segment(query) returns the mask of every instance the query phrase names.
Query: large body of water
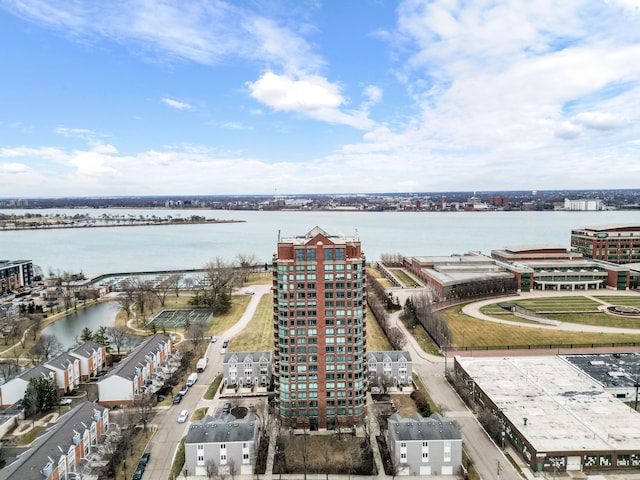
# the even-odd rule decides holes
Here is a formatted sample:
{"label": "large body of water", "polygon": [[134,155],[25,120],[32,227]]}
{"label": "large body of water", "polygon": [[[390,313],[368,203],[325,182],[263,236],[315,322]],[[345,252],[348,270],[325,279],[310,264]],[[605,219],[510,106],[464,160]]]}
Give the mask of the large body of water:
{"label": "large body of water", "polygon": [[535,244],[550,244],[570,247],[570,229],[596,225],[622,223],[640,223],[640,211],[568,212],[564,211],[516,212],[300,212],[193,210],[129,210],[123,209],[87,210],[56,210],[0,210],[0,213],[56,213],[100,215],[104,214],[125,215],[183,216],[200,215],[209,218],[243,220],[237,223],[36,230],[14,231],[0,231],[0,259],[26,259],[41,267],[45,275],[50,271],[82,272],[86,274],[130,272],[201,268],[208,262],[218,257],[231,261],[239,254],[253,254],[262,262],[270,262],[278,241],[278,235],[290,237],[304,234],[318,225],[330,234],[352,236],[357,232],[368,260],[375,261],[384,253],[399,253],[406,256],[450,255],[476,251],[486,253],[512,245]]}

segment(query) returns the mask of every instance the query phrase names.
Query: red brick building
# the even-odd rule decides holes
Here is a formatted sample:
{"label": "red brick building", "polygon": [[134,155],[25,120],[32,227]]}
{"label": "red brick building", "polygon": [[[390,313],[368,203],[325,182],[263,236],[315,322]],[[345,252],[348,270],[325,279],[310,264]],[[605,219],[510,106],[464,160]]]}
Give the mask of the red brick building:
{"label": "red brick building", "polygon": [[279,239],[273,261],[274,337],[274,373],[278,414],[285,423],[294,428],[327,429],[362,424],[367,390],[366,360],[366,304],[365,259],[358,237],[332,237],[317,226],[304,236]]}
{"label": "red brick building", "polygon": [[612,224],[580,228],[571,230],[571,246],[573,250],[588,258],[619,264],[640,263],[640,224]]}

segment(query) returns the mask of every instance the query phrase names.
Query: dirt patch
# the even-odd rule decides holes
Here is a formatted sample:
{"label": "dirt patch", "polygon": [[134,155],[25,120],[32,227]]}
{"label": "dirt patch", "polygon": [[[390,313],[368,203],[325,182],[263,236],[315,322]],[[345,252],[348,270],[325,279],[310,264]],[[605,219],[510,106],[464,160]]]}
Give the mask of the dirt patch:
{"label": "dirt patch", "polygon": [[293,473],[297,474],[312,473],[370,475],[376,475],[376,471],[372,448],[367,437],[359,437],[342,433],[344,434],[314,435],[291,435],[285,434],[278,437],[276,447],[276,455],[274,461],[273,473]]}

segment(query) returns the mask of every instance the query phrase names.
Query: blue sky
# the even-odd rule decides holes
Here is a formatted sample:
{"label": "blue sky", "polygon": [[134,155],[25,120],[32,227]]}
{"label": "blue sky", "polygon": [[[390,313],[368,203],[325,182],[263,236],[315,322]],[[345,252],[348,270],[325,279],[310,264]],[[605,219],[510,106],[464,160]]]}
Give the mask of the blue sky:
{"label": "blue sky", "polygon": [[640,187],[640,0],[514,0],[358,1],[256,0],[248,1],[172,0],[0,0],[0,197],[158,195],[273,194],[635,188]]}

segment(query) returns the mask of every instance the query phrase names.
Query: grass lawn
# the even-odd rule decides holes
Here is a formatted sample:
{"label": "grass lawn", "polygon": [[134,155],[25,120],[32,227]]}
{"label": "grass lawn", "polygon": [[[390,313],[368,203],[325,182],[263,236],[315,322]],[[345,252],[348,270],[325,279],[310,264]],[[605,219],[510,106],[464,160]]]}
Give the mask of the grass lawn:
{"label": "grass lawn", "polygon": [[176,452],[170,474],[168,478],[173,479],[177,479],[182,472],[182,468],[185,462],[185,444],[186,436],[181,439],[177,452]]}
{"label": "grass lawn", "polygon": [[25,446],[31,444],[35,439],[39,433],[45,429],[45,427],[41,425],[36,425],[31,429],[24,434],[20,436],[17,445],[20,446]]}
{"label": "grass lawn", "polygon": [[219,374],[209,386],[203,397],[203,398],[207,400],[211,400],[214,398],[217,391],[223,378],[223,374]]}
{"label": "grass lawn", "polygon": [[[519,299],[515,301],[505,302],[507,304],[517,304],[523,307],[536,312],[553,311],[582,311],[597,310],[601,303],[592,299],[582,296],[568,296],[566,297],[552,297]],[[499,308],[496,303],[495,308]]]}
{"label": "grass lawn", "polygon": [[191,421],[198,421],[202,419],[206,414],[208,410],[208,408],[201,408],[194,411],[194,412],[191,417]]}
{"label": "grass lawn", "polygon": [[393,393],[389,395],[397,409],[397,413],[406,418],[410,416],[414,413],[418,412],[415,402],[411,398],[409,394],[399,394]]}
{"label": "grass lawn", "polygon": [[210,335],[219,335],[228,329],[236,323],[237,323],[243,314],[251,298],[249,295],[234,295],[232,298],[232,307],[228,313],[221,315],[214,315],[210,325],[209,332]]}
{"label": "grass lawn", "polygon": [[428,390],[423,383],[420,377],[414,372],[412,375],[413,380],[417,388],[424,396],[427,400],[429,404],[431,412],[434,413],[439,412],[440,410],[439,406],[435,404],[429,394]]}
{"label": "grass lawn", "polygon": [[291,477],[302,479],[305,469],[303,456],[307,456],[306,471],[310,473],[314,472],[332,474],[341,473],[345,476],[355,470],[363,460],[360,438],[344,433],[339,436],[335,433],[330,435],[296,435],[292,437],[285,435],[279,436],[279,442],[284,445],[284,449],[286,460],[286,466],[289,471],[299,473]]}
{"label": "grass lawn", "polygon": [[[255,314],[245,329],[239,334],[235,336],[229,344],[228,351],[240,352],[253,351],[272,351],[274,339],[273,334],[273,300],[271,295],[266,294],[261,297]],[[251,296],[245,296],[247,303]]]}
{"label": "grass lawn", "polygon": [[367,273],[371,275],[373,277],[377,279],[381,279],[385,278],[384,274],[377,269],[378,268],[373,268],[369,266],[367,266]]}
{"label": "grass lawn", "polygon": [[640,329],[640,317],[625,317],[603,313],[590,313],[588,314],[554,314],[553,318],[558,320],[564,322],[588,325],[613,327],[618,328],[636,328]]}
{"label": "grass lawn", "polygon": [[640,335],[622,334],[596,333],[579,332],[534,328],[516,325],[507,325],[476,319],[461,313],[461,306],[456,306],[441,311],[447,321],[452,334],[452,340],[455,345],[462,345],[463,337],[465,346],[473,347],[494,346],[498,347],[531,345],[536,346],[547,346],[552,345],[557,346],[573,344],[623,343],[634,342],[640,342]]}
{"label": "grass lawn", "polygon": [[416,340],[420,346],[422,350],[429,354],[441,356],[440,348],[433,342],[431,338],[426,332],[422,326],[418,325],[413,328],[408,330],[411,334]]}
{"label": "grass lawn", "polygon": [[620,305],[636,307],[640,307],[640,296],[595,296],[593,297],[606,303],[613,305]]}
{"label": "grass lawn", "polygon": [[366,332],[367,348],[368,351],[387,351],[392,350],[390,343],[375,317],[367,306],[367,334]]}
{"label": "grass lawn", "polygon": [[409,275],[402,269],[389,269],[400,281],[404,286],[413,287],[418,286],[422,285]]}

